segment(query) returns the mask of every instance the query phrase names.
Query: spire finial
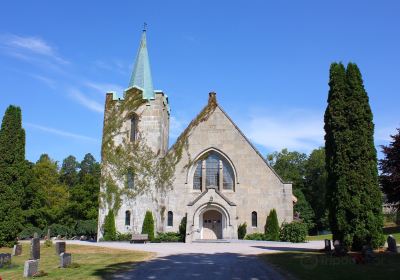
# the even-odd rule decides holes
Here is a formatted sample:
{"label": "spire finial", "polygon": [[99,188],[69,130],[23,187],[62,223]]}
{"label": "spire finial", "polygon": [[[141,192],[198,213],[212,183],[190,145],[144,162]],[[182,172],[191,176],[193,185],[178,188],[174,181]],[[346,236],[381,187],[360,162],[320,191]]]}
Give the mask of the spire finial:
{"label": "spire finial", "polygon": [[143,27],[143,32],[146,32],[147,28],[147,24],[148,23],[144,22]]}

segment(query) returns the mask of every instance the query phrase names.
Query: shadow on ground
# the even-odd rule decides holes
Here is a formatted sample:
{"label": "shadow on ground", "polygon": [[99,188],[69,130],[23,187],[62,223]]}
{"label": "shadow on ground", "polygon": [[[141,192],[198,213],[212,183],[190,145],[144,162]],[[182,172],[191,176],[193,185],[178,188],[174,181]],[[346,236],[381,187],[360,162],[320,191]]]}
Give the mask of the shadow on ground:
{"label": "shadow on ground", "polygon": [[267,246],[252,246],[252,247],[261,249],[277,251],[286,252],[294,252],[292,251],[301,252],[319,252],[324,248],[318,249],[305,248],[301,248],[295,247],[297,248],[289,247],[290,246],[286,247],[280,246],[281,247]]}
{"label": "shadow on ground", "polygon": [[[231,253],[217,253],[215,254],[182,254],[156,258],[142,263],[135,267],[135,263],[124,263],[112,265],[98,271],[94,274],[104,279],[154,279],[159,280],[174,279],[205,279],[210,280],[217,279],[252,280],[275,279],[284,279],[279,273],[272,269],[269,265],[262,261],[256,256],[246,255]],[[105,274],[107,276],[100,276]]]}

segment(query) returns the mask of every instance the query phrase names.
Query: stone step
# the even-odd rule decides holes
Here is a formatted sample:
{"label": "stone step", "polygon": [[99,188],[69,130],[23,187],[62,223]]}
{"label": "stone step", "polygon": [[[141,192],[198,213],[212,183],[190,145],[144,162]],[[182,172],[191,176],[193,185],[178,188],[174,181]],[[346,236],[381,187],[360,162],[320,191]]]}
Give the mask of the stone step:
{"label": "stone step", "polygon": [[191,242],[194,243],[230,243],[230,241],[229,240],[221,239],[198,239]]}

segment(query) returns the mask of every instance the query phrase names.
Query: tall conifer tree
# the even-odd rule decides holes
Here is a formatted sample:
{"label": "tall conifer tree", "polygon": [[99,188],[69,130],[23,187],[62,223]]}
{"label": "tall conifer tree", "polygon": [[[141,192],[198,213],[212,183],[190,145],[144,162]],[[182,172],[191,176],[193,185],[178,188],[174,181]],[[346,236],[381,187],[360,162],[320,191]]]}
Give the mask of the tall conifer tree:
{"label": "tall conifer tree", "polygon": [[326,167],[328,172],[327,189],[327,204],[329,208],[329,220],[334,239],[342,240],[346,246],[357,250],[366,243],[376,247],[382,243],[382,208],[381,196],[378,185],[377,174],[377,159],[373,139],[374,126],[372,122],[372,115],[367,94],[364,88],[360,72],[356,64],[349,64],[347,71],[341,63],[332,63],[330,71],[330,89],[328,97],[328,104],[325,114]]}
{"label": "tall conifer tree", "polygon": [[22,205],[22,199],[28,180],[27,172],[28,166],[25,160],[25,132],[22,127],[21,109],[19,107],[9,106],[6,111],[3,119],[0,131],[0,220],[0,246],[12,245],[15,241],[17,235],[21,229],[23,220]]}

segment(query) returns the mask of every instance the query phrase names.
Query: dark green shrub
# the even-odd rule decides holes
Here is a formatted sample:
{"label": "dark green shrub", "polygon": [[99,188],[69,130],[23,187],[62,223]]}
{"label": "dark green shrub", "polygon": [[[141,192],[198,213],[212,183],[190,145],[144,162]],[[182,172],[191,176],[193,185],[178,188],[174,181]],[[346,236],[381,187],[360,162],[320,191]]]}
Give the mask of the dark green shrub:
{"label": "dark green shrub", "polygon": [[44,229],[42,235],[44,236],[47,232],[49,228],[50,230],[51,236],[57,236],[59,235],[63,237],[70,237],[75,235],[75,231],[74,228],[59,224],[53,224],[47,228]]}
{"label": "dark green shrub", "polygon": [[38,237],[42,237],[43,235],[43,231],[41,229],[31,226],[33,227],[28,227],[23,229],[18,235],[18,237],[21,241],[22,240],[33,238],[35,231],[38,235]]}
{"label": "dark green shrub", "polygon": [[96,236],[97,232],[97,220],[95,219],[91,220],[83,220],[77,221],[76,225],[75,226],[75,234],[79,236],[86,235],[84,236],[89,236],[93,237]]}
{"label": "dark green shrub", "polygon": [[112,210],[109,210],[108,214],[105,219],[104,226],[104,241],[114,241],[116,240],[116,236],[115,219],[114,214]]}
{"label": "dark green shrub", "polygon": [[265,231],[265,236],[267,240],[275,241],[279,241],[279,225],[277,217],[277,214],[275,209],[272,209],[269,214],[266,220]]}
{"label": "dark green shrub", "polygon": [[132,233],[123,233],[117,232],[116,237],[116,241],[131,241],[132,239]]}
{"label": "dark green shrub", "polygon": [[283,223],[281,228],[280,231],[280,240],[283,241],[291,242],[296,243],[305,242],[308,230],[307,225],[303,223],[299,222],[293,222],[291,223]]}
{"label": "dark green shrub", "polygon": [[157,237],[152,241],[161,242],[179,242],[181,241],[181,237],[180,233],[172,232],[167,232],[163,233],[159,232],[158,234],[157,232]]}
{"label": "dark green shrub", "polygon": [[142,230],[142,234],[148,234],[149,239],[151,242],[154,238],[154,220],[151,211],[146,211],[145,218],[143,222]]}
{"label": "dark green shrub", "polygon": [[187,221],[187,217],[185,217],[187,216],[183,217],[179,226],[180,241],[183,242],[185,242],[186,238],[186,231]]}
{"label": "dark green shrub", "polygon": [[266,240],[265,235],[262,233],[254,233],[246,235],[244,239],[247,240]]}
{"label": "dark green shrub", "polygon": [[247,226],[246,222],[244,223],[239,225],[238,230],[238,238],[240,239],[244,239],[245,235],[246,237],[247,230]]}

